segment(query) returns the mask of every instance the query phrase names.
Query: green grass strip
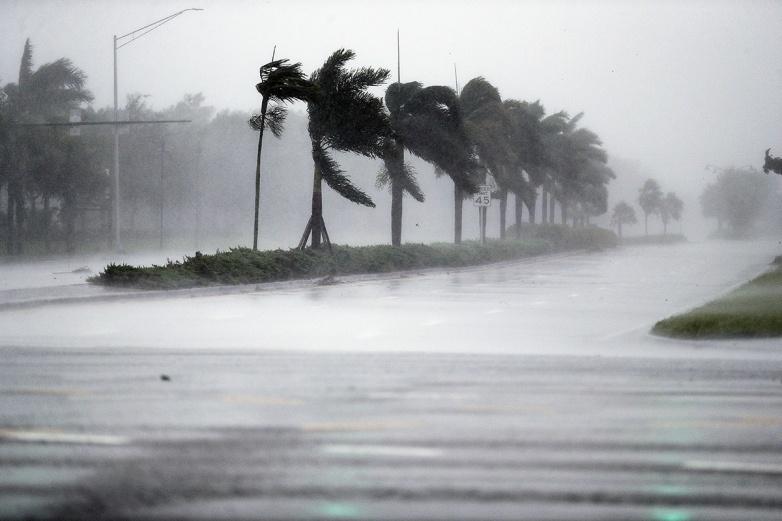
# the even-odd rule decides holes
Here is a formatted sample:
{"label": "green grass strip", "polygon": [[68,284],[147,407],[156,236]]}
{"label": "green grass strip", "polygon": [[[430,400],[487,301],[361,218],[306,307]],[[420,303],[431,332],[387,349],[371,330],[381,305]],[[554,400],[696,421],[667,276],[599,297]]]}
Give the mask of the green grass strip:
{"label": "green grass strip", "polygon": [[670,317],[655,324],[651,333],[663,336],[690,339],[739,338],[757,338],[782,336],[782,264],[772,270],[754,279],[726,295],[688,312]]}
{"label": "green grass strip", "polygon": [[426,244],[407,244],[397,247],[386,245],[356,247],[334,246],[333,255],[326,249],[255,251],[247,248],[239,247],[209,255],[198,252],[179,261],[170,261],[166,264],[147,267],[138,267],[125,264],[110,264],[98,275],[88,280],[93,283],[114,286],[147,289],[171,289],[280,281],[318,277],[330,275],[367,274],[430,268],[464,267],[517,259],[569,249],[602,248],[616,246],[616,236],[610,231],[594,228],[572,230],[554,225],[542,226],[523,240],[490,240],[483,246],[471,240],[458,245],[446,243]]}

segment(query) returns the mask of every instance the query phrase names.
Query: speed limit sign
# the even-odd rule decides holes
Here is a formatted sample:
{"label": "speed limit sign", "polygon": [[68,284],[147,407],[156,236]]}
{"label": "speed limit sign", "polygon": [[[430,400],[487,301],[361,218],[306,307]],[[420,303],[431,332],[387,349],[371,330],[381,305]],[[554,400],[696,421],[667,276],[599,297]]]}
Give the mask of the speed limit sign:
{"label": "speed limit sign", "polygon": [[473,202],[474,206],[481,207],[485,207],[490,206],[491,202],[491,193],[487,191],[481,191],[473,194]]}

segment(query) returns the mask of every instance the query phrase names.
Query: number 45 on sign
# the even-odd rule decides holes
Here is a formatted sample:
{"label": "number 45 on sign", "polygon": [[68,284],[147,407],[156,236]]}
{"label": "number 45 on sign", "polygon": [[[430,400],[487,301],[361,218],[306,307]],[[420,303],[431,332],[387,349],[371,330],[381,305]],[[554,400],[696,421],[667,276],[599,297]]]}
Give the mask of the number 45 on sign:
{"label": "number 45 on sign", "polygon": [[491,202],[491,190],[490,186],[486,185],[481,185],[478,192],[473,195],[473,202],[474,206],[482,207],[486,206],[490,206]]}

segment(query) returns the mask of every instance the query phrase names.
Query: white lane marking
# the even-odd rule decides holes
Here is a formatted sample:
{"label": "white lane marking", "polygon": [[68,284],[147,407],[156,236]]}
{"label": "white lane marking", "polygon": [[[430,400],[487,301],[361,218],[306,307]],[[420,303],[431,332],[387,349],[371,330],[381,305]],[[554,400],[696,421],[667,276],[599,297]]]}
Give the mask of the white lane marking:
{"label": "white lane marking", "polygon": [[53,443],[76,444],[107,445],[121,445],[129,443],[131,439],[119,436],[83,433],[72,433],[50,430],[30,430],[0,429],[0,440],[5,441],[11,441],[35,443]]}
{"label": "white lane marking", "polygon": [[782,464],[773,464],[749,462],[713,461],[707,461],[696,460],[683,462],[684,469],[742,473],[763,474],[777,474],[782,475]]}
{"label": "white lane marking", "polygon": [[349,445],[333,444],[321,446],[321,449],[324,453],[342,456],[371,456],[392,457],[435,458],[443,457],[443,450],[425,447],[407,446],[362,445]]}

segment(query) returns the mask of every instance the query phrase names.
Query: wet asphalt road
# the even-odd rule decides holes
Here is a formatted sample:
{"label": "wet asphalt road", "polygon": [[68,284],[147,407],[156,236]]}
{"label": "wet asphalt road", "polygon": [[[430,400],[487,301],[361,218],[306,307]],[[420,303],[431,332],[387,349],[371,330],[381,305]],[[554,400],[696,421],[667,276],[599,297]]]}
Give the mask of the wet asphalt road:
{"label": "wet asphalt road", "polygon": [[[661,257],[637,251],[567,257],[542,262],[395,279],[217,297],[64,305],[0,312],[0,519],[415,519],[644,520],[665,521],[782,519],[782,356],[777,342],[679,343],[649,338],[644,331],[660,316],[721,291],[763,268],[768,251],[710,250],[687,244]],[[292,316],[315,310],[327,317],[303,325]],[[256,346],[248,345],[248,318],[263,332]],[[712,265],[718,252],[734,264]]]}
{"label": "wet asphalt road", "polygon": [[[609,520],[781,519],[782,508],[782,362],[683,360],[556,356],[241,353],[213,354],[89,352],[69,355],[5,351],[0,399],[6,429],[0,433],[0,494],[3,519],[32,514],[45,519],[585,519]],[[158,378],[162,368],[172,380]]]}

